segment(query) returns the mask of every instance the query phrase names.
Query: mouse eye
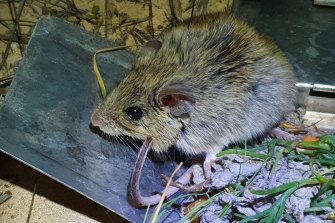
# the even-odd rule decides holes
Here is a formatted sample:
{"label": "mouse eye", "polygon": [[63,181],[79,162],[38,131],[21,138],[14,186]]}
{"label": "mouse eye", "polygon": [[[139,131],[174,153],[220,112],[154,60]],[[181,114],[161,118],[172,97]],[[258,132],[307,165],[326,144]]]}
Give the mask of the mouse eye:
{"label": "mouse eye", "polygon": [[130,119],[135,120],[140,120],[143,116],[143,112],[141,108],[137,106],[130,106],[132,107],[128,107],[125,111],[126,115],[127,114]]}

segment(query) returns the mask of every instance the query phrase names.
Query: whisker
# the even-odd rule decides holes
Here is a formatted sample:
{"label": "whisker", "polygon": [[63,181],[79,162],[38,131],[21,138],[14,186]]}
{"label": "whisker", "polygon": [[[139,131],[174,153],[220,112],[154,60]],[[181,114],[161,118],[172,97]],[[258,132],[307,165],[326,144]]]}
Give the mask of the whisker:
{"label": "whisker", "polygon": [[131,144],[130,146],[128,142],[127,141],[127,140],[124,139],[122,135],[116,137],[122,142],[122,143],[128,147],[132,148],[131,147]]}
{"label": "whisker", "polygon": [[135,141],[138,140],[136,138],[132,137],[131,138],[132,141],[130,141],[135,148],[139,150],[140,148]]}
{"label": "whisker", "polygon": [[122,137],[120,136],[116,136],[117,141],[121,142],[123,144],[127,145],[124,141]]}
{"label": "whisker", "polygon": [[138,150],[139,150],[139,146],[135,143],[134,143],[133,139],[135,138],[131,137],[131,139],[127,140],[125,140],[129,143]]}

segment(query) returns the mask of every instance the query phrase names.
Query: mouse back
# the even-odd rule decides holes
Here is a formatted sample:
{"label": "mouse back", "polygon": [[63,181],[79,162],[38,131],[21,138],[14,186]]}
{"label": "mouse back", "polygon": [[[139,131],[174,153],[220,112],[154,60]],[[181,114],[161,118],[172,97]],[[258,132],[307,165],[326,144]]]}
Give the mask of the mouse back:
{"label": "mouse back", "polygon": [[212,147],[215,151],[220,147],[259,135],[279,121],[283,115],[292,109],[296,91],[294,86],[295,78],[291,67],[284,55],[269,37],[261,34],[244,22],[227,15],[221,13],[194,17],[190,27],[188,20],[168,29],[162,36],[160,41],[149,41],[141,50],[132,69],[125,79],[118,84],[92,115],[92,123],[97,125],[105,132],[111,135],[125,134],[139,139],[152,138],[153,149],[158,152],[166,151],[170,145],[176,145],[188,153],[195,153],[208,152]]}

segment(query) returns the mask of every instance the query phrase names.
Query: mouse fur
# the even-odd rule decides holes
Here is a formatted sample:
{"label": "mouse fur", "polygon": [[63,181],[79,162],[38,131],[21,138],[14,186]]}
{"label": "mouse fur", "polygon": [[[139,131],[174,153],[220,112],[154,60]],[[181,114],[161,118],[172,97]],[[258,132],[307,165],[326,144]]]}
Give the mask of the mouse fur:
{"label": "mouse fur", "polygon": [[[139,139],[152,138],[152,149],[158,153],[166,152],[170,146],[175,146],[187,154],[216,153],[230,144],[244,141],[262,135],[273,127],[289,112],[293,109],[296,96],[295,76],[290,64],[276,44],[267,36],[259,33],[245,22],[237,19],[230,15],[218,13],[193,17],[189,26],[189,21],[185,21],[166,30],[159,41],[149,41],[140,51],[130,72],[110,93],[101,103],[94,112],[91,118],[92,124],[99,127],[104,132],[112,136],[117,136],[123,134]],[[137,108],[137,116],[142,110],[142,118],[134,120],[129,116],[128,108]]]}

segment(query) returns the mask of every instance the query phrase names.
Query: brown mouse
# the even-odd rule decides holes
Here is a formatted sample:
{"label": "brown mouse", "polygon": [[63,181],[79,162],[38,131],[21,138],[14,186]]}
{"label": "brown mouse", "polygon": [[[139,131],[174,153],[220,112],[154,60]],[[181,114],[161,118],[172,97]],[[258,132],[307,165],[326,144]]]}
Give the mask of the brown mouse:
{"label": "brown mouse", "polygon": [[122,134],[144,140],[151,137],[153,150],[158,153],[166,152],[172,144],[187,154],[199,154],[204,153],[212,156],[231,144],[241,142],[262,135],[276,125],[284,115],[293,109],[296,96],[295,77],[293,70],[285,56],[270,38],[258,32],[246,23],[226,14],[216,13],[193,17],[190,26],[188,20],[166,30],[159,41],[149,41],[141,50],[132,69],[122,82],[117,85],[94,112],[91,118],[92,125],[99,127],[102,131],[110,135],[115,136]]}

